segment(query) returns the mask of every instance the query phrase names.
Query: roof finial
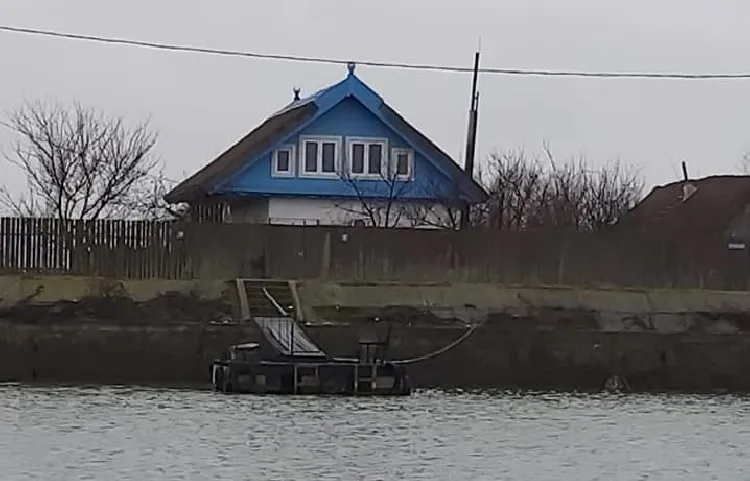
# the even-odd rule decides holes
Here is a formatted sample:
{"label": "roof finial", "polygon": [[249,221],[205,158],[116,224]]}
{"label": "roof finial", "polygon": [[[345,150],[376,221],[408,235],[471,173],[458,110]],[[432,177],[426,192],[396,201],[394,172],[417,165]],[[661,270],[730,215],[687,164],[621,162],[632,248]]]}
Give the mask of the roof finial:
{"label": "roof finial", "polygon": [[293,87],[294,97],[294,101],[296,101],[300,100],[300,95],[301,89],[296,87],[294,89]]}
{"label": "roof finial", "polygon": [[356,66],[356,63],[354,62],[348,62],[347,65],[348,73],[350,76],[354,74]]}

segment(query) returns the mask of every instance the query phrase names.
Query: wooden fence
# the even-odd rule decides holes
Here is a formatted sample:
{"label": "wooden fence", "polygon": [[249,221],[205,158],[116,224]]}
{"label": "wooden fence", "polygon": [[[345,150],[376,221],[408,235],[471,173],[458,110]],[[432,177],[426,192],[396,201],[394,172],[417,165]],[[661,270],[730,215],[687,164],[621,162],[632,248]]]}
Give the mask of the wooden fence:
{"label": "wooden fence", "polygon": [[183,251],[183,244],[177,240],[179,231],[169,222],[108,220],[86,221],[28,218],[0,218],[0,273],[30,273],[84,275],[133,278],[176,278],[191,277],[184,270],[187,264]]}
{"label": "wooden fence", "polygon": [[191,279],[195,278],[232,279],[238,277],[350,280],[371,282],[382,281],[444,281],[489,282],[531,285],[545,284],[742,289],[750,289],[750,251],[729,249],[721,239],[701,243],[656,238],[652,236],[611,230],[593,233],[508,232],[488,230],[447,231],[443,230],[377,229],[362,227],[287,226],[196,222],[181,223],[142,221],[62,221],[51,219],[1,218],[0,223],[0,273],[80,275],[135,279]]}

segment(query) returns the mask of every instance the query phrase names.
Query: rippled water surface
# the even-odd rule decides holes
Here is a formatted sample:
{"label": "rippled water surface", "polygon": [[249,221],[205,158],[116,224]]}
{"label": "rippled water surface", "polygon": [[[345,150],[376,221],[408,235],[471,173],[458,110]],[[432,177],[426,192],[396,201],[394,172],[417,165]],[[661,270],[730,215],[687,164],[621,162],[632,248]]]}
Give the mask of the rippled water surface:
{"label": "rippled water surface", "polygon": [[53,388],[0,386],[0,480],[45,480],[291,480],[671,480],[738,480],[750,477],[750,399],[733,397],[649,396],[607,396],[419,393],[409,398],[376,399],[230,396],[197,391],[114,388]]}

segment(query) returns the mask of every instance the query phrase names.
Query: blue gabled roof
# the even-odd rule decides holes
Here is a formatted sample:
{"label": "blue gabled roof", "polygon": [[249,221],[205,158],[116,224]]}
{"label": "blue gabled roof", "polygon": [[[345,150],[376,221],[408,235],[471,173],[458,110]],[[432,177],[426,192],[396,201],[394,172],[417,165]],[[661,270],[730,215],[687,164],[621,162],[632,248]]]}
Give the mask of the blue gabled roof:
{"label": "blue gabled roof", "polygon": [[217,187],[236,173],[248,167],[247,160],[261,158],[274,149],[278,143],[304,129],[345,99],[351,97],[356,99],[382,122],[403,137],[412,148],[434,164],[437,170],[453,181],[462,197],[475,202],[481,202],[487,199],[487,192],[473,179],[468,177],[455,161],[384,102],[381,96],[359,79],[354,72],[354,65],[350,63],[348,75],[342,81],[320,90],[305,98],[294,101],[272,115],[261,125],[197,173],[173,189],[165,198],[169,202],[185,202],[201,196],[212,195]]}

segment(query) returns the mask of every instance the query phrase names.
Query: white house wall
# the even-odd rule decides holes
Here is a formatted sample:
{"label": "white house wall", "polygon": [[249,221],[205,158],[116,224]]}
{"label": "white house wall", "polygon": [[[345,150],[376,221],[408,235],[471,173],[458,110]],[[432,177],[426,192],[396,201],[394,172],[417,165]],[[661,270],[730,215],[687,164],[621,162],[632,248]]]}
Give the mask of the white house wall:
{"label": "white house wall", "polygon": [[[359,218],[369,225],[369,217],[364,213],[362,203],[357,200],[346,200],[311,198],[270,198],[268,204],[268,222],[272,224],[313,225],[351,225]],[[391,205],[391,212],[395,213],[400,212],[408,213],[417,211],[420,222],[415,223],[412,216],[405,214],[399,219],[397,227],[429,227],[450,226],[450,217],[443,205],[421,205],[410,203],[393,201]]]}

